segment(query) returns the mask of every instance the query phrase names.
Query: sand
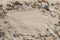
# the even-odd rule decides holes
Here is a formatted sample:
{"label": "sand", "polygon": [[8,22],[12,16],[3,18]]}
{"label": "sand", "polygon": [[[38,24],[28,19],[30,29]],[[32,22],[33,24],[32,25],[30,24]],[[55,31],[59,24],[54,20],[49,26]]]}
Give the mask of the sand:
{"label": "sand", "polygon": [[[32,40],[40,40],[37,37],[39,37],[39,35],[42,31],[46,31],[47,28],[53,30],[54,24],[57,23],[59,20],[58,20],[58,14],[57,13],[55,13],[57,15],[57,17],[53,17],[48,13],[48,11],[46,11],[46,13],[44,13],[40,10],[39,9],[34,9],[32,8],[32,9],[27,9],[27,10],[12,10],[12,11],[8,11],[6,15],[5,18],[0,18],[0,25],[1,27],[0,28],[3,29],[4,32],[7,34],[4,37],[5,40],[9,40],[10,39],[10,40],[23,40],[24,39],[24,40],[32,39]],[[19,37],[15,38],[12,36],[15,31],[20,35]],[[52,37],[50,37],[48,38],[47,36],[46,40],[52,40]],[[31,35],[35,35],[35,37],[31,37]],[[49,2],[51,1],[54,2],[55,0],[50,0]],[[2,40],[3,38],[0,38],[0,40]],[[3,2],[7,0],[3,0]],[[29,38],[27,39],[27,38]],[[57,0],[56,0],[57,1]],[[37,39],[36,38],[37,38]]]}

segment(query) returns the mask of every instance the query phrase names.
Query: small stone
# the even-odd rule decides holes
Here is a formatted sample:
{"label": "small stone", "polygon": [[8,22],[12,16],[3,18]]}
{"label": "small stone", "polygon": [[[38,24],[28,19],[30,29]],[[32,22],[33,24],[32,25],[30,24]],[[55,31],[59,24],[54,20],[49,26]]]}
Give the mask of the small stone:
{"label": "small stone", "polygon": [[45,10],[50,11],[48,6],[45,6],[44,9],[47,9]]}
{"label": "small stone", "polygon": [[42,3],[42,1],[41,0],[37,0],[37,2]]}
{"label": "small stone", "polygon": [[60,27],[60,20],[58,23]]}
{"label": "small stone", "polygon": [[50,15],[53,17],[56,17],[56,15],[53,11]]}
{"label": "small stone", "polygon": [[15,4],[14,9],[19,9],[20,5],[16,5]]}
{"label": "small stone", "polygon": [[56,34],[52,34],[54,35],[52,36],[54,40],[60,40],[58,36]]}
{"label": "small stone", "polygon": [[23,4],[18,1],[16,1],[12,4],[17,5],[23,6],[21,5]]}
{"label": "small stone", "polygon": [[14,33],[13,34],[14,37],[19,37],[21,35],[16,32]]}
{"label": "small stone", "polygon": [[35,35],[31,35],[31,37],[35,37]]}
{"label": "small stone", "polygon": [[10,21],[5,21],[3,22],[7,24],[9,22]]}
{"label": "small stone", "polygon": [[53,5],[55,4],[51,3],[52,6],[55,6]]}
{"label": "small stone", "polygon": [[41,38],[42,37],[45,37],[46,33],[44,31],[40,33]]}
{"label": "small stone", "polygon": [[0,37],[4,37],[5,33],[4,32],[0,32]]}
{"label": "small stone", "polygon": [[25,2],[24,1],[25,5],[29,6],[29,2]]}
{"label": "small stone", "polygon": [[15,37],[19,37],[20,36],[16,34],[12,35]]}
{"label": "small stone", "polygon": [[8,10],[3,10],[3,12],[6,16],[7,11]]}
{"label": "small stone", "polygon": [[56,26],[60,26],[58,24],[54,24]]}
{"label": "small stone", "polygon": [[5,38],[1,39],[4,40],[4,39]]}

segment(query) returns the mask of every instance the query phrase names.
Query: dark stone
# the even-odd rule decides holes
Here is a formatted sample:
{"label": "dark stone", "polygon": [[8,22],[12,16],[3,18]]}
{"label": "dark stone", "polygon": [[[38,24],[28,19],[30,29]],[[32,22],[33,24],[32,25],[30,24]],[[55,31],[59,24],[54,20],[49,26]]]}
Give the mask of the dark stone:
{"label": "dark stone", "polygon": [[60,27],[60,20],[58,23]]}
{"label": "dark stone", "polygon": [[4,32],[0,32],[0,37],[4,37],[5,33]]}
{"label": "dark stone", "polygon": [[34,6],[37,6],[36,2],[34,2]]}
{"label": "dark stone", "polygon": [[7,6],[11,7],[11,4],[7,4]]}
{"label": "dark stone", "polygon": [[39,0],[36,2],[43,3]]}
{"label": "dark stone", "polygon": [[60,26],[58,24],[54,24],[56,26]]}
{"label": "dark stone", "polygon": [[36,36],[32,35],[30,36],[34,37]]}
{"label": "dark stone", "polygon": [[55,6],[53,5],[55,4],[51,3],[52,6]]}
{"label": "dark stone", "polygon": [[1,39],[4,40],[4,39],[5,38]]}
{"label": "dark stone", "polygon": [[1,5],[0,3],[0,7],[4,7]]}
{"label": "dark stone", "polygon": [[16,33],[14,33],[13,36],[15,37],[19,37],[20,35]]}
{"label": "dark stone", "polygon": [[3,22],[7,24],[8,22],[9,21],[5,21]]}
{"label": "dark stone", "polygon": [[47,9],[45,10],[50,11],[49,8],[49,6],[45,6],[44,9]]}
{"label": "dark stone", "polygon": [[17,1],[16,2],[12,4],[17,5],[21,5],[22,7],[22,4]]}

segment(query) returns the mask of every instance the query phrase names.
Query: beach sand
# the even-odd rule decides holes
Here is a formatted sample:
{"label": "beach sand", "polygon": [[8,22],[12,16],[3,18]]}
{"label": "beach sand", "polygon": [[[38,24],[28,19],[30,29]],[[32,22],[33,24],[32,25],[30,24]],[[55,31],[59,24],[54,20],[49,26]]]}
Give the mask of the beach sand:
{"label": "beach sand", "polygon": [[[58,22],[58,20],[59,22],[58,17],[51,17],[49,13],[44,13],[40,10],[39,9],[35,9],[31,8],[33,9],[23,10],[16,10],[8,11],[5,17],[6,18],[0,18],[0,25],[1,27],[0,28],[3,29],[3,30],[6,34],[4,38],[6,39],[4,40],[10,40],[8,39],[13,40],[11,39],[16,40],[24,40],[24,38],[29,38],[25,40],[31,39],[34,40],[38,40],[40,39],[35,39],[36,36],[37,38],[42,31],[46,31],[47,28],[53,30],[54,24]],[[19,35],[20,33],[20,37],[14,38],[13,39],[12,35],[16,30]],[[46,40],[53,40],[52,37],[47,37]],[[50,1],[55,2],[55,0],[50,0],[49,3]],[[35,35],[35,37],[31,37],[31,35]],[[4,3],[6,0],[3,0]],[[46,12],[48,12],[47,10]],[[58,15],[57,13],[56,15]],[[21,0],[21,1],[22,1],[23,0]],[[56,0],[56,1],[57,1],[58,0]],[[2,39],[0,38],[2,40],[3,38]]]}

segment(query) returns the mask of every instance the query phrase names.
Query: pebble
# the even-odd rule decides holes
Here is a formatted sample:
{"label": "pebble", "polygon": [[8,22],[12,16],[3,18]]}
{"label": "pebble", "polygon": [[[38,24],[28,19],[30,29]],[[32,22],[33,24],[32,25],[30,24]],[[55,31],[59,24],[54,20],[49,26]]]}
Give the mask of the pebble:
{"label": "pebble", "polygon": [[60,15],[58,15],[58,19],[60,20]]}
{"label": "pebble", "polygon": [[6,24],[10,21],[4,21],[5,25]]}
{"label": "pebble", "polygon": [[3,12],[6,16],[7,11],[5,8],[3,11]]}
{"label": "pebble", "polygon": [[14,37],[19,37],[21,35],[19,33],[15,31],[13,34]]}
{"label": "pebble", "polygon": [[46,33],[44,31],[40,33],[41,38],[42,37],[45,37]]}
{"label": "pebble", "polygon": [[50,15],[53,17],[56,17],[56,14],[53,12],[52,11]]}
{"label": "pebble", "polygon": [[58,23],[60,27],[60,20]]}
{"label": "pebble", "polygon": [[2,30],[1,28],[0,30],[0,37],[4,37],[5,34]]}
{"label": "pebble", "polygon": [[24,2],[25,5],[29,6],[31,4],[28,2]]}
{"label": "pebble", "polygon": [[46,37],[50,37],[51,35],[51,33],[48,28],[46,31]]}
{"label": "pebble", "polygon": [[55,34],[51,37],[53,37],[53,40],[60,40],[59,37]]}
{"label": "pebble", "polygon": [[31,37],[35,37],[35,35],[31,35]]}
{"label": "pebble", "polygon": [[18,1],[13,2],[14,5],[18,5],[23,6],[23,4]]}
{"label": "pebble", "polygon": [[16,5],[15,4],[14,9],[19,9],[20,5]]}
{"label": "pebble", "polygon": [[49,10],[52,12],[56,11],[54,10],[56,9],[52,6],[49,6]]}

